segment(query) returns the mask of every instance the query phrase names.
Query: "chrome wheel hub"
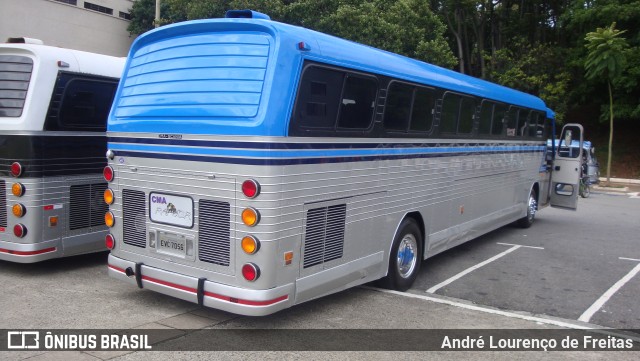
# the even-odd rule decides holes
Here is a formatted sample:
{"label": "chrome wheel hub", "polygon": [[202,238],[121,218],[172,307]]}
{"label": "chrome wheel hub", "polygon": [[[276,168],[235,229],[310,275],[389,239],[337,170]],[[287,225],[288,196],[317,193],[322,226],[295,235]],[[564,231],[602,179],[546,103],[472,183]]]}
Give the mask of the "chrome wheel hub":
{"label": "chrome wheel hub", "polygon": [[399,273],[402,278],[408,278],[414,272],[416,265],[417,261],[417,252],[418,248],[417,243],[415,236],[411,234],[408,234],[404,236],[399,245],[397,257],[397,265]]}

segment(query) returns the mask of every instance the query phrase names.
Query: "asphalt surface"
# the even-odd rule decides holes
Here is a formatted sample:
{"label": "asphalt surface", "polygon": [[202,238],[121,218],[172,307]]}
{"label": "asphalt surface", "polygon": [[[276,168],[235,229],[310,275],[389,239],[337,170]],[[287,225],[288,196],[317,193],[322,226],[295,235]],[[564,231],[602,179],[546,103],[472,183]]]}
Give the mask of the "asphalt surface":
{"label": "asphalt surface", "polygon": [[[257,318],[239,316],[205,308],[146,290],[140,290],[107,277],[106,254],[87,255],[29,265],[0,262],[0,282],[3,286],[0,298],[0,329],[162,329],[174,332],[171,337],[156,344],[156,349],[195,342],[194,329],[291,329],[303,331],[309,329],[380,329],[417,330],[460,329],[567,330],[585,328],[640,328],[640,274],[634,275],[612,293],[587,321],[579,321],[580,317],[640,263],[620,258],[640,259],[640,245],[638,240],[640,199],[629,194],[608,194],[595,191],[590,199],[581,199],[577,213],[546,208],[540,211],[533,227],[526,230],[508,226],[425,261],[419,277],[413,288],[404,294],[367,287],[355,288],[296,306],[270,316]],[[570,360],[610,359],[637,360],[640,353],[615,351],[549,352],[484,351],[480,352],[409,352],[387,351],[332,352],[295,350],[291,351],[160,352],[156,351],[74,351],[62,352],[22,351],[0,352],[0,359],[15,360],[156,360],[176,359],[180,360],[221,359],[237,360],[306,359],[366,360],[375,359],[487,359],[531,360],[540,358]]]}
{"label": "asphalt surface", "polygon": [[[537,215],[535,223],[529,230],[508,226],[451,250],[423,263],[422,272],[410,292],[420,294],[465,270],[519,245],[523,246],[495,260],[436,290],[435,294],[461,299],[502,309],[523,311],[574,320],[578,320],[586,310],[614,285],[640,264],[640,248],[638,216],[640,212],[640,198],[626,193],[613,193],[593,192],[590,198],[580,199],[578,211],[574,212],[548,208],[542,209]],[[610,297],[608,301],[590,318],[589,322],[608,327],[640,329],[640,274],[633,277]]]}

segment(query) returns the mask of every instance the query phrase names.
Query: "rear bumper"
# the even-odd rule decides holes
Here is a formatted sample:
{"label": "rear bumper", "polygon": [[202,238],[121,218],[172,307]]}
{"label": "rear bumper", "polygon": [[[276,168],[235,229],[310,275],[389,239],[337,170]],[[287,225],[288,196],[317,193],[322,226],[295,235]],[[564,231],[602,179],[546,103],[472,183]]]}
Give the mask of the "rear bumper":
{"label": "rear bumper", "polygon": [[34,263],[49,259],[61,257],[63,254],[62,248],[59,240],[54,240],[29,244],[24,244],[2,241],[0,239],[0,260],[9,261],[20,263]]}
{"label": "rear bumper", "polygon": [[210,281],[203,278],[196,278],[125,260],[114,256],[110,254],[108,260],[108,272],[111,277],[136,285],[141,288],[146,288],[164,294],[209,307],[238,314],[250,316],[261,316],[271,314],[294,304],[295,287],[293,283],[266,290],[254,290],[225,285]]}

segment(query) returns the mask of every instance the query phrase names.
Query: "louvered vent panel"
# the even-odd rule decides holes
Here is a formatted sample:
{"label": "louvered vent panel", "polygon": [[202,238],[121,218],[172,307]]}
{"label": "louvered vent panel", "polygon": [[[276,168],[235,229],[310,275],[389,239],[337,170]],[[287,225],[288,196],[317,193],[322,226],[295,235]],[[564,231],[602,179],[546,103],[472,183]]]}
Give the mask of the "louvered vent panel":
{"label": "louvered vent panel", "polygon": [[327,218],[327,223],[325,235],[325,241],[324,262],[326,262],[343,257],[344,236],[346,215],[346,205],[342,204],[328,207]]}
{"label": "louvered vent panel", "polygon": [[20,117],[22,114],[33,68],[33,63],[32,59],[24,56],[0,55],[0,117]]}
{"label": "louvered vent panel", "polygon": [[303,267],[307,268],[322,263],[343,257],[345,224],[346,216],[346,204],[330,206],[312,209],[308,210],[304,246]]}
{"label": "louvered vent panel", "polygon": [[143,248],[146,248],[146,236],[145,193],[141,191],[136,191],[127,189],[123,189],[123,243]]}
{"label": "louvered vent panel", "polygon": [[224,266],[229,266],[230,262],[230,203],[207,200],[199,200],[199,222],[198,249],[199,259],[202,261],[216,264]]}
{"label": "louvered vent panel", "polygon": [[6,196],[6,190],[5,181],[0,181],[0,227],[7,227],[7,217]]}
{"label": "louvered vent panel", "polygon": [[74,230],[84,228],[100,226],[104,224],[104,215],[107,211],[108,207],[103,200],[102,194],[107,187],[105,182],[100,184],[72,185],[70,188],[70,202],[69,225],[69,230]]}

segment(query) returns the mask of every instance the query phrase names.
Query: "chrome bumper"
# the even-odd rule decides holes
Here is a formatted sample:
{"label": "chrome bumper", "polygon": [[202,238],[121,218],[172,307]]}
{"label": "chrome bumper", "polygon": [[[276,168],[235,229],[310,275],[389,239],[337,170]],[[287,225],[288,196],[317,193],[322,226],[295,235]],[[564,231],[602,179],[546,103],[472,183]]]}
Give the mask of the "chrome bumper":
{"label": "chrome bumper", "polygon": [[0,260],[9,261],[20,263],[34,263],[49,259],[61,257],[64,253],[59,240],[48,241],[35,243],[25,244],[16,243],[12,242],[0,241]]}
{"label": "chrome bumper", "polygon": [[293,283],[266,290],[252,290],[221,284],[204,279],[188,276],[133,262],[116,257],[110,254],[108,258],[108,272],[110,277],[124,281],[134,285],[205,306],[237,314],[252,316],[261,316],[268,315],[288,307],[294,304],[295,285]]}

